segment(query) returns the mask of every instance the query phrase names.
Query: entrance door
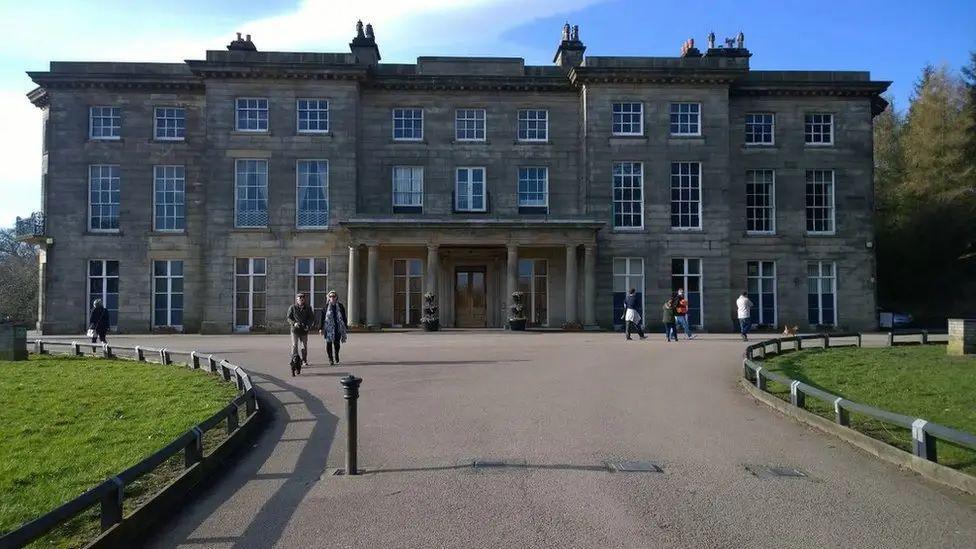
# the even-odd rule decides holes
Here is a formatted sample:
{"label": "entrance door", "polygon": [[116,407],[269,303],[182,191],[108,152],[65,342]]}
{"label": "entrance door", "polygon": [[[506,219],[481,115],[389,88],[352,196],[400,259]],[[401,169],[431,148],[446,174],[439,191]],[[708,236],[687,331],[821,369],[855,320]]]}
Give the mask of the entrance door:
{"label": "entrance door", "polygon": [[457,327],[476,328],[482,328],[487,326],[487,311],[486,286],[485,279],[486,267],[460,267],[456,269],[455,286],[455,315]]}

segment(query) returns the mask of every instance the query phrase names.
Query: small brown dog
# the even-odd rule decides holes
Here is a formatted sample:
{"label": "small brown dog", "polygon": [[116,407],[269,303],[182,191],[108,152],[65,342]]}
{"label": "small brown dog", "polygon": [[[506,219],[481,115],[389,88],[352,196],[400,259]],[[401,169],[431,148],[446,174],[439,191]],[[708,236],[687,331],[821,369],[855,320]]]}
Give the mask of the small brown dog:
{"label": "small brown dog", "polygon": [[798,330],[798,326],[796,325],[793,326],[785,325],[782,335],[787,336],[793,336],[797,335]]}

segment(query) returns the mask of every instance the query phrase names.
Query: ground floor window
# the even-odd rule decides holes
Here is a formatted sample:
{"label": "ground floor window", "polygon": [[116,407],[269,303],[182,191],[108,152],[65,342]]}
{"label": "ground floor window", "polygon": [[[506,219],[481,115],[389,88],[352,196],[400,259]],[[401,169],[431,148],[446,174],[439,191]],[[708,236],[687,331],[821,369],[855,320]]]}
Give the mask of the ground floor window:
{"label": "ground floor window", "polygon": [[676,293],[678,289],[683,289],[689,306],[687,316],[690,325],[701,327],[703,323],[702,316],[703,305],[702,294],[702,266],[700,258],[673,258],[671,268],[672,292]]}
{"label": "ground floor window", "polygon": [[110,330],[116,330],[118,325],[119,291],[119,262],[115,260],[89,260],[88,265],[88,289],[86,317],[86,326],[92,303],[95,299],[101,299],[109,315]]}
{"label": "ground floor window", "polygon": [[836,265],[832,262],[824,261],[808,262],[808,321],[810,325],[836,325]]}
{"label": "ground floor window", "polygon": [[305,293],[307,297],[307,302],[313,309],[324,307],[327,301],[328,283],[328,258],[303,257],[296,259],[296,293]]}
{"label": "ground floor window", "polygon": [[635,289],[639,308],[638,312],[644,317],[644,262],[643,258],[632,257],[613,258],[613,321],[615,326],[622,326],[624,322],[623,318],[625,311],[624,300],[630,289]]}
{"label": "ground floor window", "polygon": [[235,329],[239,331],[246,331],[266,328],[266,258],[237,258],[235,264]]}
{"label": "ground floor window", "polygon": [[420,324],[422,299],[422,276],[423,268],[421,259],[396,259],[394,263],[394,315],[393,324],[399,326],[416,326]]}
{"label": "ground floor window", "polygon": [[774,261],[747,261],[747,290],[748,296],[753,305],[751,312],[751,323],[759,325],[776,327],[777,323],[776,312],[776,270]]}
{"label": "ground floor window", "polygon": [[518,283],[519,289],[524,295],[524,305],[530,326],[548,326],[548,275],[547,260],[541,259],[520,259],[518,267],[519,277]]}
{"label": "ground floor window", "polygon": [[153,306],[153,327],[167,327],[182,328],[183,324],[184,297],[183,278],[183,260],[161,260],[153,262],[154,289]]}

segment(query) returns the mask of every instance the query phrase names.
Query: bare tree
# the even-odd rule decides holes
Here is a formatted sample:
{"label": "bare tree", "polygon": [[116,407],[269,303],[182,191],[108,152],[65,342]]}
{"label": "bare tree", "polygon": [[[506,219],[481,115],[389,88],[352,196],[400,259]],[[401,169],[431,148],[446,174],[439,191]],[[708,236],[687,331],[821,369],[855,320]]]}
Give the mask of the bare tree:
{"label": "bare tree", "polygon": [[17,241],[14,229],[0,229],[0,319],[8,319],[33,326],[37,319],[38,297],[38,255],[35,246]]}

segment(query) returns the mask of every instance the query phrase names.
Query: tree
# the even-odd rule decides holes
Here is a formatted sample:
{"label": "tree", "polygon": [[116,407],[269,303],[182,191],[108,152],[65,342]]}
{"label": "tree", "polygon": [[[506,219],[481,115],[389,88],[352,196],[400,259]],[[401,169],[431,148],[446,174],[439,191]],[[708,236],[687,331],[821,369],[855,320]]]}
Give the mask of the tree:
{"label": "tree", "polygon": [[34,246],[17,241],[13,229],[0,229],[0,319],[10,318],[11,320],[33,326],[37,321],[38,285],[38,265],[37,252]]}

